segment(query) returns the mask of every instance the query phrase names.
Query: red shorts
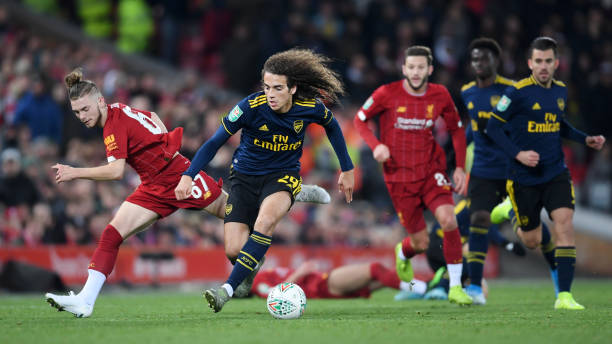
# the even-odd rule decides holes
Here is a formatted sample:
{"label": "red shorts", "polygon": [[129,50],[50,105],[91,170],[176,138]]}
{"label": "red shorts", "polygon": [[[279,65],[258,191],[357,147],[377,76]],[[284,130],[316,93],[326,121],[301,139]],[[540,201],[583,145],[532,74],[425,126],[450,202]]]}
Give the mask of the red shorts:
{"label": "red shorts", "polygon": [[191,197],[184,200],[177,200],[174,191],[180,180],[183,172],[189,167],[190,161],[181,155],[177,155],[172,161],[154,180],[141,184],[125,201],[136,204],[159,214],[162,218],[168,216],[178,209],[201,209],[205,208],[218,198],[222,192],[221,182],[217,182],[205,173],[201,171],[194,179],[194,184]]}
{"label": "red shorts", "polygon": [[371,292],[367,286],[363,288],[346,295],[335,295],[330,293],[328,285],[328,273],[313,272],[309,274],[297,281],[304,291],[307,298],[359,298],[357,297],[370,298]]}
{"label": "red shorts", "polygon": [[434,214],[438,206],[446,204],[454,205],[452,196],[451,185],[448,178],[445,173],[440,171],[433,173],[424,180],[412,183],[400,182],[390,182],[386,183],[394,206],[401,223],[408,232],[412,234],[419,232],[426,229],[426,225],[423,213],[426,207]]}

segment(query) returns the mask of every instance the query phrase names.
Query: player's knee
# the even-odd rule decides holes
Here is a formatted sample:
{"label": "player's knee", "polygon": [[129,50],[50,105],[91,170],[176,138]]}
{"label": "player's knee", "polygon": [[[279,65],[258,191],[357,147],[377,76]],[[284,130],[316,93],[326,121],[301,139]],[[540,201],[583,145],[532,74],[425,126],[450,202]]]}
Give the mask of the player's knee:
{"label": "player's knee", "polygon": [[541,242],[541,238],[533,237],[529,236],[531,237],[524,237],[522,240],[525,246],[530,249],[535,249],[539,247]]}
{"label": "player's knee", "polygon": [[488,228],[490,225],[490,215],[487,211],[481,210],[480,210],[473,213],[472,214],[470,218],[471,222],[472,225],[478,227],[484,228]]}
{"label": "player's knee", "polygon": [[413,247],[416,253],[421,253],[426,251],[429,245],[429,238],[430,237],[426,236],[422,238],[416,238],[412,241]]}
{"label": "player's knee", "polygon": [[449,216],[445,216],[439,219],[439,223],[443,231],[448,231],[457,228],[457,223],[454,214],[453,214]]}

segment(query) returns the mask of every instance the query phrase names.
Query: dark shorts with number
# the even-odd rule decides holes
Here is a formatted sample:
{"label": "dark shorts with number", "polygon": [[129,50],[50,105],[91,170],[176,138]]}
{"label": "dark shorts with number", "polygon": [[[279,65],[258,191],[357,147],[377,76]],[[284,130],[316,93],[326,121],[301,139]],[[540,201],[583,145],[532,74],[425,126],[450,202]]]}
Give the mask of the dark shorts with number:
{"label": "dark shorts with number", "polygon": [[574,189],[569,172],[567,169],[548,182],[540,184],[528,186],[509,180],[507,183],[507,191],[512,203],[512,205],[517,217],[517,223],[523,231],[529,231],[537,228],[540,224],[540,217],[541,209],[545,208],[549,215],[555,210],[561,208],[567,208],[574,209]]}
{"label": "dark shorts with number", "polygon": [[279,172],[263,175],[248,175],[242,174],[232,169],[230,173],[229,181],[231,186],[225,212],[224,223],[235,222],[247,224],[252,232],[260,209],[261,204],[266,197],[280,191],[287,191],[291,197],[291,207],[293,204],[296,196],[301,190],[302,179],[297,172]]}
{"label": "dark shorts with number", "polygon": [[474,176],[470,176],[468,191],[468,195],[470,202],[470,212],[473,213],[477,211],[483,210],[490,213],[495,206],[501,202],[506,194],[506,187],[507,181],[498,179],[487,179]]}

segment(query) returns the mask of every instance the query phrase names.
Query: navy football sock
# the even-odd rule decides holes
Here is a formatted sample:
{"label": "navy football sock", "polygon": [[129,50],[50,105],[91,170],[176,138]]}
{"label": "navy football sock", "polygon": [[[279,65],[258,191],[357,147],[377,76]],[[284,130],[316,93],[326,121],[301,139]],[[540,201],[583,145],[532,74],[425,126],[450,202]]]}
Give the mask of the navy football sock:
{"label": "navy football sock", "polygon": [[576,260],[576,251],[575,246],[560,246],[555,248],[555,255],[557,267],[558,278],[559,288],[559,292],[569,292],[570,290],[574,275],[575,264]]}
{"label": "navy football sock", "polygon": [[235,290],[240,283],[250,274],[251,274],[256,266],[267,251],[271,243],[271,237],[262,234],[254,230],[238,255],[235,265],[226,283],[228,283]]}
{"label": "navy football sock", "polygon": [[469,227],[469,251],[467,260],[469,271],[470,283],[476,285],[481,286],[483,273],[484,263],[488,249],[488,228],[485,228],[474,226]]}
{"label": "navy football sock", "polygon": [[555,251],[555,246],[551,239],[551,235],[548,226],[544,223],[542,223],[542,240],[540,246],[543,255],[551,270],[556,270]]}

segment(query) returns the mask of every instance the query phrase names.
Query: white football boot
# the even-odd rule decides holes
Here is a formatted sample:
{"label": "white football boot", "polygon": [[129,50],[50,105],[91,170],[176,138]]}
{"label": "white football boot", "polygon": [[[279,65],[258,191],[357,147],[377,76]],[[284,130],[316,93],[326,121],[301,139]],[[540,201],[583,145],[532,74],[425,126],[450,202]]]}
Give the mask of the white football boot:
{"label": "white football boot", "polygon": [[320,186],[316,185],[302,184],[300,192],[296,195],[295,200],[297,202],[304,202],[324,204],[330,204],[331,198],[328,192]]}
{"label": "white football boot", "polygon": [[66,311],[74,315],[79,318],[88,317],[92,314],[93,310],[93,305],[86,304],[82,298],[70,291],[67,296],[57,295],[50,293],[45,294],[46,301],[52,306],[60,311]]}

